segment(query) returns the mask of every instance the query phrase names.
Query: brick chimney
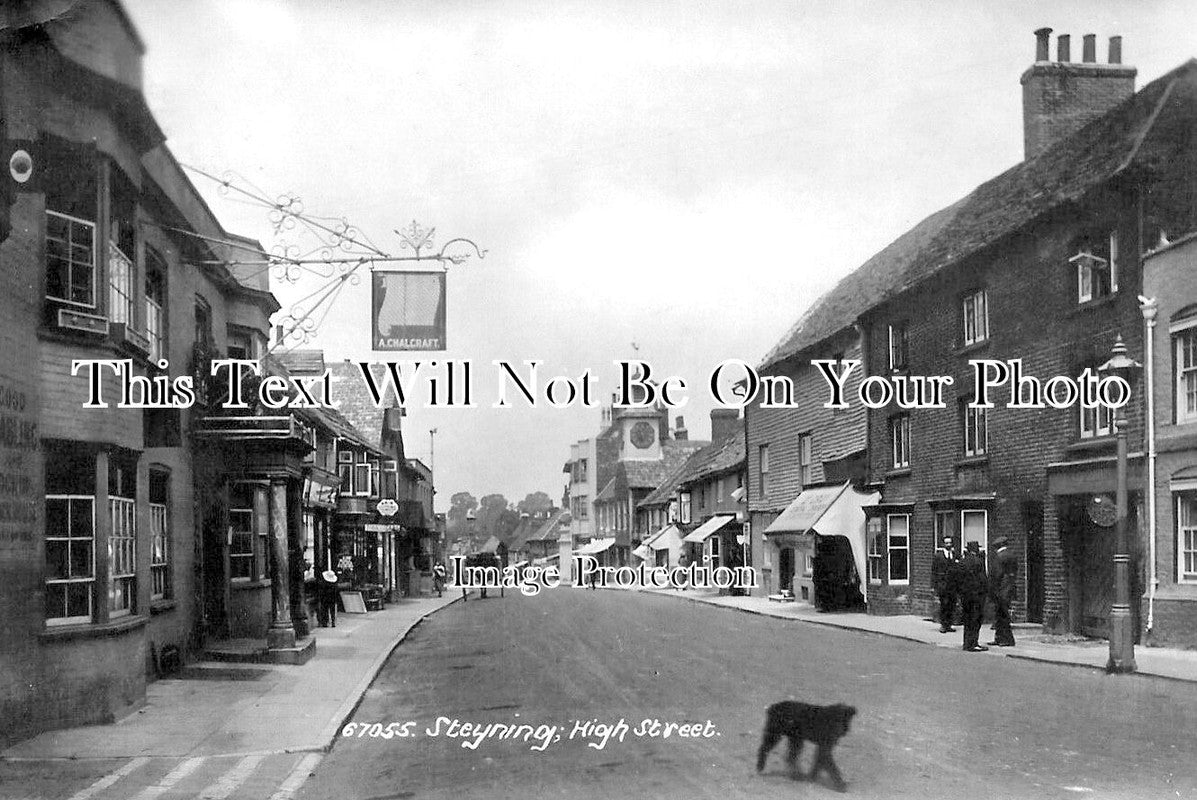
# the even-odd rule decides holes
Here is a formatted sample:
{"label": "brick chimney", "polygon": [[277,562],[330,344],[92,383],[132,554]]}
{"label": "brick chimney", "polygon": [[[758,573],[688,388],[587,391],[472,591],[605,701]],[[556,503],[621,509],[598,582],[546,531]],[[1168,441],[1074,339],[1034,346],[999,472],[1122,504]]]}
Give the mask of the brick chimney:
{"label": "brick chimney", "polygon": [[739,413],[738,409],[716,408],[710,411],[711,427],[711,442],[721,442],[728,436],[737,432],[739,428]]}
{"label": "brick chimney", "polygon": [[680,441],[686,441],[688,438],[688,432],[685,426],[684,417],[679,415],[676,418],[675,430],[673,435],[675,440]]}
{"label": "brick chimney", "polygon": [[1022,74],[1025,158],[1029,160],[1132,95],[1135,90],[1136,68],[1121,64],[1121,36],[1110,37],[1108,63],[1097,63],[1095,34],[1086,34],[1083,38],[1082,59],[1080,63],[1071,61],[1070,36],[1058,36],[1057,61],[1050,61],[1050,27],[1034,31],[1037,40],[1035,63]]}

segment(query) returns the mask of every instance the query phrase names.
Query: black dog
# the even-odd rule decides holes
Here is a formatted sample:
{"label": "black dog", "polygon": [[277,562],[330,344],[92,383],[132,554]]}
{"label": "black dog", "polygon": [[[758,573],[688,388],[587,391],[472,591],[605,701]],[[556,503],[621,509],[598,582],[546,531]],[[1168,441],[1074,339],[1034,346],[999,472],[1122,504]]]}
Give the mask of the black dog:
{"label": "black dog", "polygon": [[769,707],[757,759],[757,771],[762,772],[768,754],[783,736],[788,739],[787,762],[793,779],[800,780],[804,777],[798,765],[798,758],[805,741],[812,741],[818,748],[808,777],[813,780],[821,769],[826,770],[835,789],[842,792],[847,787],[833,758],[833,748],[848,731],[851,719],[856,713],[856,707],[842,704],[819,706],[792,701],[782,701]]}

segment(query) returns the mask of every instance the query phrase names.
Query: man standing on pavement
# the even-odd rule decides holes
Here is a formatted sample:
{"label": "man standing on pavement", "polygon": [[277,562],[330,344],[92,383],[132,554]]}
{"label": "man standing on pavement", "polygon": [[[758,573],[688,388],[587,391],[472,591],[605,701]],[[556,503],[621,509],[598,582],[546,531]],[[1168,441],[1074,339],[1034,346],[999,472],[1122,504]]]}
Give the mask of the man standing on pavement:
{"label": "man standing on pavement", "polygon": [[957,602],[959,561],[953,548],[954,541],[952,536],[944,535],[941,548],[934,552],[932,564],[932,585],[939,598],[939,610],[940,632],[949,633],[955,630],[952,626]]}
{"label": "man standing on pavement", "polygon": [[1008,540],[1004,537],[998,537],[992,544],[997,548],[994,558],[992,589],[992,594],[995,610],[995,641],[988,643],[992,646],[1010,647],[1015,645],[1010,618],[1010,606],[1015,596],[1017,576],[1019,567],[1017,557],[1008,547]]}
{"label": "man standing on pavement", "polygon": [[970,541],[961,560],[960,567],[960,588],[964,629],[963,638],[963,649],[968,652],[981,652],[989,649],[979,644],[979,632],[981,627],[988,584],[985,562],[977,542]]}

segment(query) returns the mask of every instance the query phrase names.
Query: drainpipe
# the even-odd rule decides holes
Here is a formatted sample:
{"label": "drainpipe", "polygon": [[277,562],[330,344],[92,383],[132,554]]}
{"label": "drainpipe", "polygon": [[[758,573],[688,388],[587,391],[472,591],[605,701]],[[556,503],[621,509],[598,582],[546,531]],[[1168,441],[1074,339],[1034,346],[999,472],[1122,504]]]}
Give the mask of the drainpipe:
{"label": "drainpipe", "polygon": [[1154,362],[1154,331],[1157,313],[1157,303],[1155,298],[1150,299],[1140,296],[1141,312],[1146,325],[1145,350],[1144,360],[1145,368],[1147,454],[1148,461],[1147,496],[1149,543],[1148,606],[1146,631],[1148,637],[1153,630],[1154,616],[1154,602],[1158,581],[1156,559],[1157,532],[1156,519],[1156,456],[1154,414],[1153,366]]}

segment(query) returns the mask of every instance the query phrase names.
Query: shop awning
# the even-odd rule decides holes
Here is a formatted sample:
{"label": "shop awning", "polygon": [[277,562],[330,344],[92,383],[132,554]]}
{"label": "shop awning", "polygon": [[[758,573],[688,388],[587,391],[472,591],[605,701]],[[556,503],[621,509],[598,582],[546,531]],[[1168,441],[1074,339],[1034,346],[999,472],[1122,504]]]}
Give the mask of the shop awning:
{"label": "shop awning", "polygon": [[642,560],[647,560],[652,557],[652,551],[646,544],[642,544],[633,551],[632,555]]}
{"label": "shop awning", "polygon": [[840,486],[812,488],[802,491],[764,531],[765,536],[785,533],[796,534],[806,533],[814,527],[849,486],[847,482]]}
{"label": "shop awning", "polygon": [[716,515],[687,535],[682,541],[689,543],[703,543],[712,535],[733,520],[735,517],[728,515]]}
{"label": "shop awning", "polygon": [[575,555],[594,555],[605,551],[615,544],[615,537],[595,539],[584,545],[574,552]]}

